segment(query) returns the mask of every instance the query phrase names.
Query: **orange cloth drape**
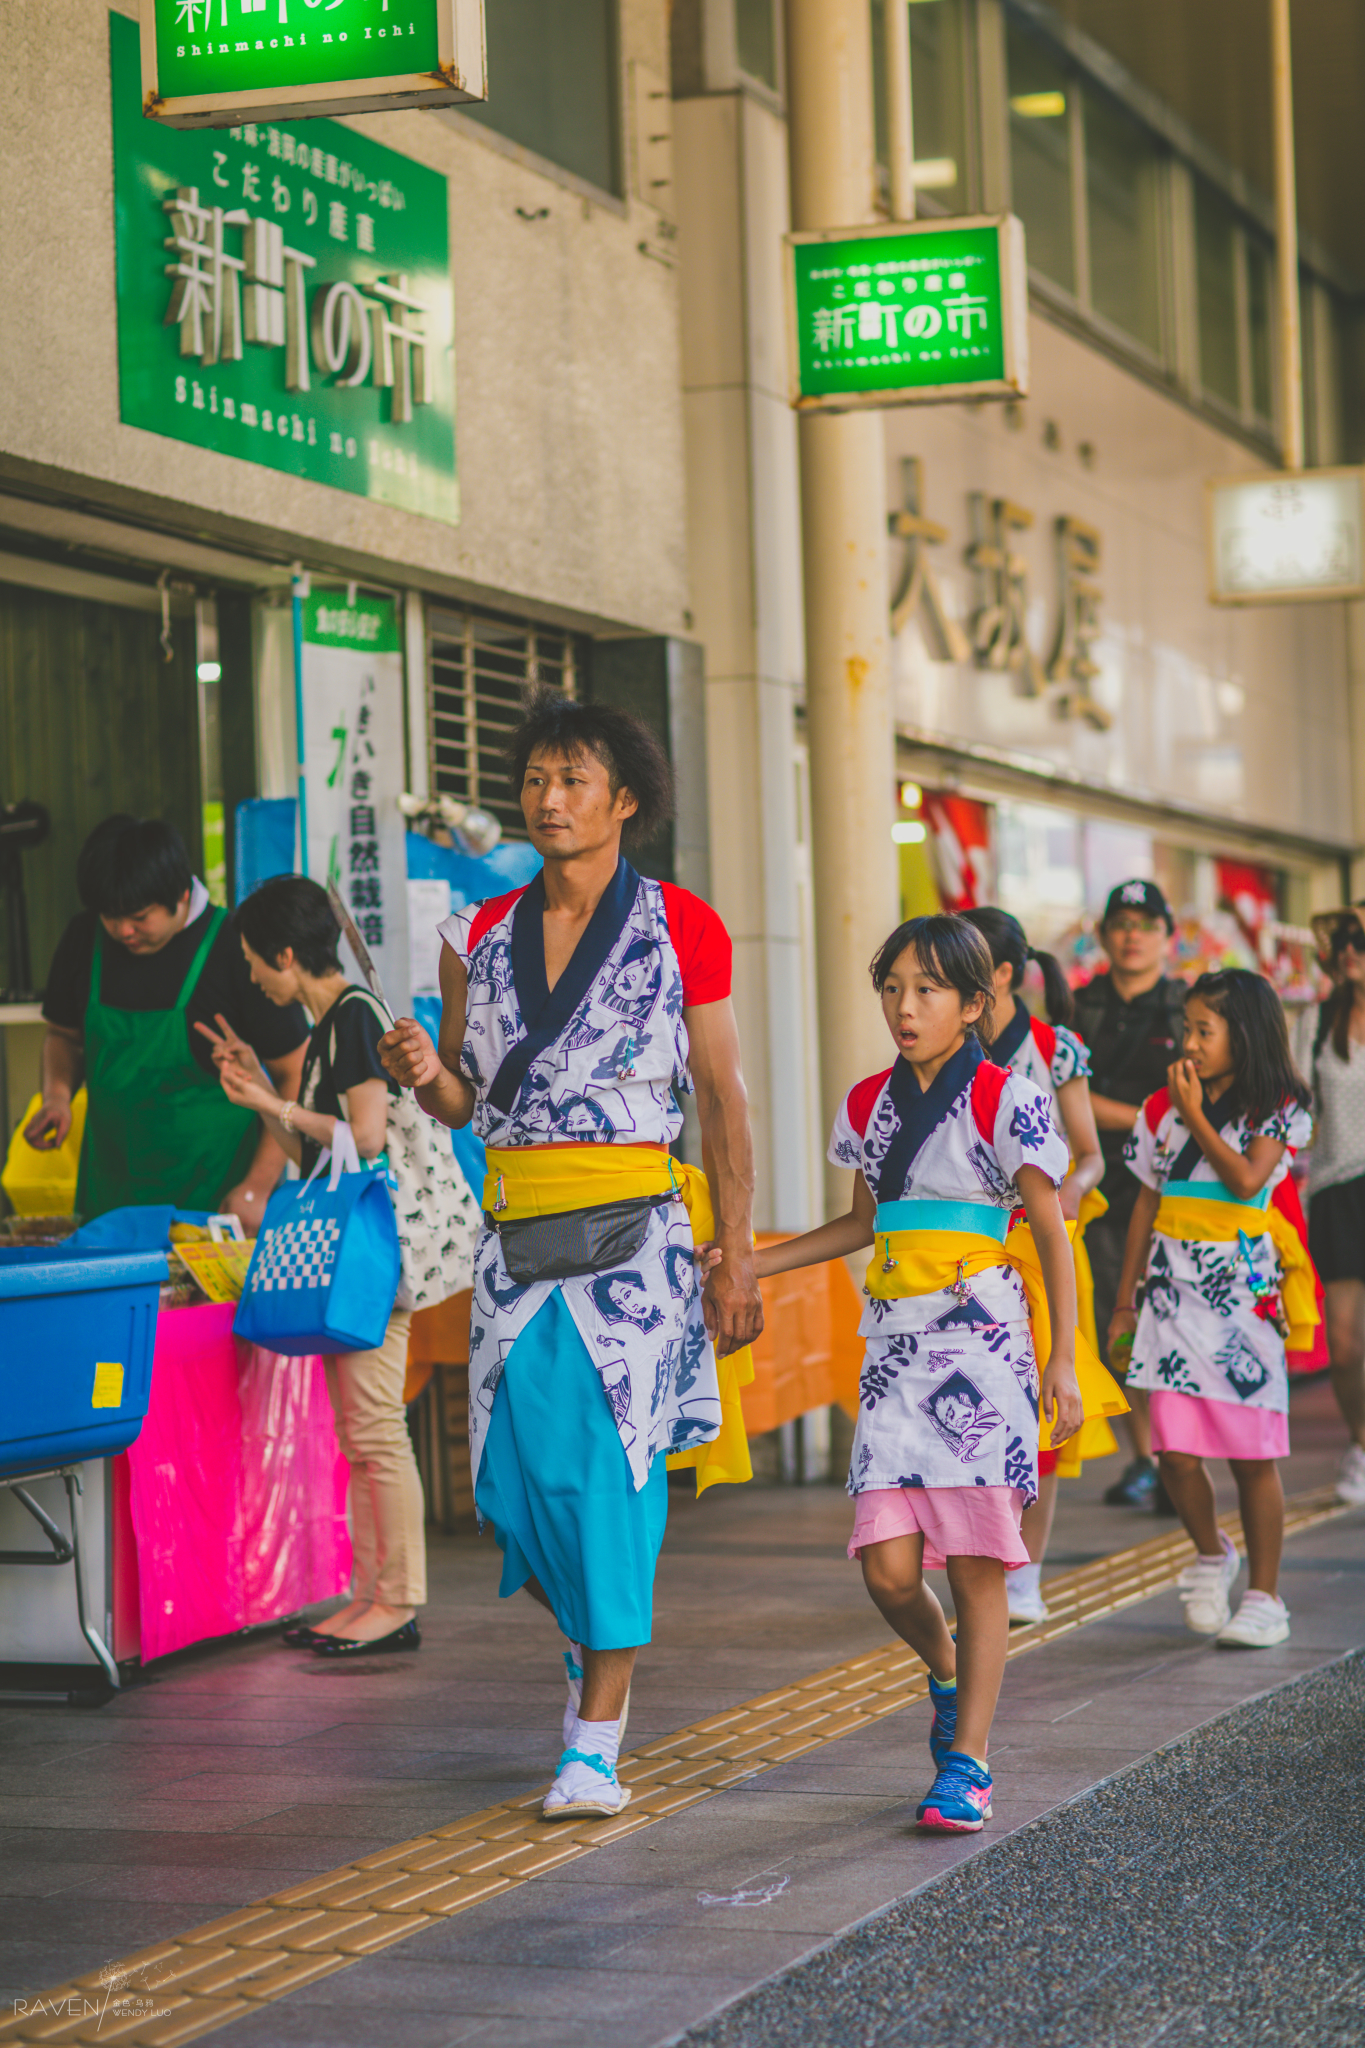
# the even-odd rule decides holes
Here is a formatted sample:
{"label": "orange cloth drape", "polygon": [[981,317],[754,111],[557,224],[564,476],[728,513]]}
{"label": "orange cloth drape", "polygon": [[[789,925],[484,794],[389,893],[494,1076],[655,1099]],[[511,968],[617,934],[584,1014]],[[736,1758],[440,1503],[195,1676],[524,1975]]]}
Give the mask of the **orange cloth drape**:
{"label": "orange cloth drape", "polygon": [[[812,1409],[836,1402],[852,1417],[857,1415],[859,1378],[864,1346],[857,1330],[862,1311],[860,1295],[841,1260],[780,1275],[761,1282],[765,1316],[765,1329],[753,1347],[755,1379],[741,1391],[748,1435],[763,1434]],[[786,1233],[760,1234],[759,1244],[780,1242]]]}
{"label": "orange cloth drape", "polygon": [[430,1380],[436,1364],[460,1365],[468,1362],[472,1289],[465,1289],[432,1306],[414,1312],[410,1327],[404,1395],[405,1405],[417,1399]]}

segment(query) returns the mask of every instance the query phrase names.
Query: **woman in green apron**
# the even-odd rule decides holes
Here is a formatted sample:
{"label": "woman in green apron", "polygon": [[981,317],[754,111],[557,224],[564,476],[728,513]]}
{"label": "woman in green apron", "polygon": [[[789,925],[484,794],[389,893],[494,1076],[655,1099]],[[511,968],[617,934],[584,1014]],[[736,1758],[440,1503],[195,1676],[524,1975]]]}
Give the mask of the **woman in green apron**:
{"label": "woman in green apron", "polygon": [[77,858],[76,885],[84,909],[69,922],[51,958],[43,1004],[42,1107],[24,1129],[30,1146],[49,1151],[63,1144],[72,1126],[72,1101],[84,1081],[88,1103],[76,1201],[79,1213],[89,1218],[124,1205],[173,1206],[202,1211],[231,1210],[254,1234],[285,1156],[252,1112],[227,1100],[218,1085],[210,1043],[228,1029],[254,1048],[278,1089],[295,1094],[308,1033],[302,1011],[272,1005],[251,982],[238,939],[192,870],[183,842],[169,823],[118,815],[95,827]]}
{"label": "woman in green apron", "polygon": [[112,1008],[101,1002],[103,956],[111,941],[97,934],[83,1033],[88,1104],[76,1199],[76,1212],[88,1219],[120,1206],[169,1203],[181,1209],[216,1211],[221,1197],[246,1177],[257,1148],[261,1127],[256,1115],[227,1101],[215,1075],[205,1074],[190,1050],[186,1010],[227,912],[214,912],[173,1009],[140,1011]]}

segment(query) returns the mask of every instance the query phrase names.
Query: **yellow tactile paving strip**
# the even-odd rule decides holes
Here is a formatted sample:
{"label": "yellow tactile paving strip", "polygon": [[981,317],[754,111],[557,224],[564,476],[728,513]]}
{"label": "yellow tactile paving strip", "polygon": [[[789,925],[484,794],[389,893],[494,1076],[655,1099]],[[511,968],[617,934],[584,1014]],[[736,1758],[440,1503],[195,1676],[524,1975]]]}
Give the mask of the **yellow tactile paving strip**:
{"label": "yellow tactile paving strip", "polygon": [[[0,2042],[122,2044],[127,2048],[175,2048],[494,1896],[906,1706],[927,1694],[927,1668],[902,1644],[894,1643],[717,1714],[625,1756],[619,1772],[634,1792],[631,1805],[619,1818],[566,1825],[540,1819],[541,1793],[475,1813],[318,1877],[32,1998],[24,2011],[0,2024]],[[1188,1539],[1178,1530],[1046,1582],[1050,1620],[1012,1633],[1009,1654],[1015,1657],[1169,1587],[1194,1553]],[[1296,1497],[1287,1504],[1287,1536],[1346,1511],[1330,1488]],[[1240,1520],[1225,1516],[1222,1526],[1241,1545]]]}

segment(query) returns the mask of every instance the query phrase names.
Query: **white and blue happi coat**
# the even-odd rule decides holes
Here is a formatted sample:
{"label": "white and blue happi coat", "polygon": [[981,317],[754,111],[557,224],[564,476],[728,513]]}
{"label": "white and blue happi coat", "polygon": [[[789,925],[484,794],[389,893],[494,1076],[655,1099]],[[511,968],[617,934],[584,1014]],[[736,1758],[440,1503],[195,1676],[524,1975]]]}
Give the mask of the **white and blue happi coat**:
{"label": "white and blue happi coat", "polygon": [[[867,1346],[847,1490],[851,1493],[905,1487],[1009,1486],[1031,1501],[1037,1494],[1039,1378],[1022,1282],[1012,1268],[1002,1265],[970,1276],[965,1301],[953,1289],[887,1300],[869,1296],[859,1328]],[[1022,1165],[1036,1165],[1058,1186],[1068,1169],[1068,1146],[1053,1122],[1048,1094],[985,1060],[971,1037],[923,1094],[906,1061],[852,1089],[835,1120],[828,1156],[833,1165],[859,1168],[879,1205],[906,1200],[982,1204],[997,1217],[1020,1206],[1015,1176]]]}
{"label": "white and blue happi coat", "polygon": [[[468,1007],[460,1070],[477,1090],[474,1131],[491,1148],[628,1143],[670,1146],[683,1125],[676,1094],[692,1092],[683,1008],[729,994],[729,940],[717,915],[690,892],[637,875],[625,860],[553,993],[545,990],[542,884],[450,916],[439,931],[468,968]],[[654,1210],[640,1252],[622,1269],[519,1286],[508,1274],[498,1233],[485,1227],[476,1246],[470,1341],[469,1451],[476,1484],[490,1415],[507,1356],[542,1305],[558,1289],[601,1383],[637,1492],[661,1453],[692,1448],[718,1434],[721,1413],[715,1356],[704,1326],[688,1211],[679,1201]],[[555,998],[570,1011],[557,1030],[544,1023]]]}

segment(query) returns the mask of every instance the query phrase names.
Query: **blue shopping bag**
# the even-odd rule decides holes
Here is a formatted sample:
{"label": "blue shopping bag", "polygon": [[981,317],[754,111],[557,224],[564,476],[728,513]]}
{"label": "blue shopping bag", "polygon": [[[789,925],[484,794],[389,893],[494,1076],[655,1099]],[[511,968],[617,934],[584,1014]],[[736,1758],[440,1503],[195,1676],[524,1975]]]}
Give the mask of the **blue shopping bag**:
{"label": "blue shopping bag", "polygon": [[[233,1327],[237,1336],[280,1354],[295,1356],[371,1350],[382,1342],[394,1304],[400,1276],[400,1243],[386,1173],[361,1164],[349,1126],[338,1120],[331,1150],[323,1152],[308,1181],[281,1184],[271,1195],[253,1253]],[[317,1177],[330,1160],[330,1172],[325,1183]]]}

